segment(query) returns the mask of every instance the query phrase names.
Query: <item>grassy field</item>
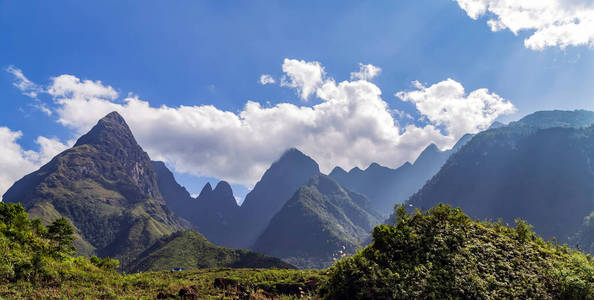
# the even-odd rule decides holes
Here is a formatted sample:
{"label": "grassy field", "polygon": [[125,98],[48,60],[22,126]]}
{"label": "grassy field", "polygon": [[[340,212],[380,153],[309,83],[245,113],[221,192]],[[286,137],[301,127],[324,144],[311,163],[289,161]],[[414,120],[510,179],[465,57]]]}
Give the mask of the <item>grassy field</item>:
{"label": "grassy field", "polygon": [[301,298],[316,299],[318,284],[325,276],[324,271],[308,270],[245,269],[220,268],[175,272],[152,272],[123,275],[115,272],[108,274],[103,273],[95,278],[90,277],[86,280],[79,280],[65,281],[60,284],[53,284],[38,285],[28,282],[21,282],[0,285],[0,298],[5,299],[25,298],[32,299],[188,299],[293,299]]}

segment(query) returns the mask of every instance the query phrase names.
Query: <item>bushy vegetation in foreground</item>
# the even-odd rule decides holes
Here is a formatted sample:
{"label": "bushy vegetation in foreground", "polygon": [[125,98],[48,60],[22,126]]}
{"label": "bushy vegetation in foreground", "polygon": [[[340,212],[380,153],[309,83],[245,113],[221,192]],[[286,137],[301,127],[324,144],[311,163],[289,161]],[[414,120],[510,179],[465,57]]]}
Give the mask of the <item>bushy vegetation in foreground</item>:
{"label": "bushy vegetation in foreground", "polygon": [[374,228],[373,243],[353,256],[341,260],[328,270],[250,269],[219,268],[171,272],[166,271],[129,274],[117,273],[118,262],[111,259],[72,257],[72,228],[66,219],[59,219],[47,227],[37,220],[29,220],[21,205],[0,203],[0,270],[0,299],[153,299],[157,298],[198,299],[293,299],[297,298],[358,299],[461,298],[472,299],[527,298],[550,299],[594,299],[594,258],[553,242],[545,242],[534,234],[525,222],[519,220],[514,228],[495,223],[473,221],[460,210],[441,205],[435,207],[424,213],[407,214],[402,206],[397,211],[395,225],[382,225]]}
{"label": "bushy vegetation in foreground", "polygon": [[458,209],[441,204],[424,213],[418,212],[409,215],[402,206],[396,210],[396,226],[386,225],[377,226],[373,232],[373,243],[355,255],[339,261],[329,271],[329,278],[322,292],[327,299],[389,299],[420,298],[523,299],[527,298],[550,299],[594,299],[594,259],[590,256],[552,242],[546,242],[532,232],[530,226],[518,219],[515,228],[496,223],[474,221]]}
{"label": "bushy vegetation in foreground", "polygon": [[242,298],[274,296],[278,299],[311,295],[316,294],[318,283],[324,278],[321,271],[282,270],[276,269],[236,269],[224,268],[177,272],[151,272],[126,275],[117,272],[119,261],[107,258],[88,257],[73,257],[73,228],[65,218],[58,219],[46,228],[38,219],[31,220],[20,204],[0,203],[0,299],[138,299],[173,298],[201,299]]}
{"label": "bushy vegetation in foreground", "polygon": [[66,280],[73,280],[92,277],[115,272],[119,265],[118,261],[107,258],[103,259],[98,257],[86,258],[75,258],[71,256],[76,251],[72,245],[73,239],[73,228],[65,218],[59,218],[46,228],[39,219],[30,219],[22,206],[18,204],[0,202],[0,254],[0,284],[13,283],[19,281],[52,284]]}

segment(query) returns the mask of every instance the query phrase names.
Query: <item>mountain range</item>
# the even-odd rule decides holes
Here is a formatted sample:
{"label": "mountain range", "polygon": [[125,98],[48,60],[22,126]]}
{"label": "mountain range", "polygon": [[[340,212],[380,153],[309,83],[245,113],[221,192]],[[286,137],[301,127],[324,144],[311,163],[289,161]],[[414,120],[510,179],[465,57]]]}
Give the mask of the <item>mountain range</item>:
{"label": "mountain range", "polygon": [[289,149],[268,169],[239,207],[228,182],[219,181],[214,188],[208,182],[196,198],[176,182],[174,175],[163,162],[152,161],[138,144],[123,118],[115,112],[104,117],[70,149],[59,154],[48,163],[15,183],[2,198],[7,202],[20,202],[31,216],[41,218],[47,225],[63,215],[74,224],[78,254],[110,256],[121,260],[123,269],[134,271],[156,270],[182,266],[189,268],[224,266],[233,267],[326,268],[337,258],[353,253],[369,242],[372,229],[391,213],[395,204],[405,203],[408,208],[428,209],[441,202],[459,206],[472,217],[513,223],[516,218],[526,219],[540,235],[594,250],[591,236],[593,220],[589,216],[594,210],[594,111],[548,111],[535,113],[507,125],[495,122],[487,131],[462,137],[452,149],[440,150],[432,143],[414,161],[393,169],[374,163],[364,170],[353,168],[349,172],[337,167],[329,175],[321,174],[318,163],[297,149]]}
{"label": "mountain range", "polygon": [[438,173],[419,191],[408,202],[409,207],[427,209],[441,202],[460,207],[471,216],[482,219],[499,220],[512,224],[516,218],[521,218],[533,225],[536,232],[548,239],[555,237],[559,241],[566,242],[579,231],[584,220],[594,209],[594,112],[584,111],[548,111],[535,113],[507,126],[491,129],[478,134],[448,160]]}
{"label": "mountain range", "polygon": [[455,153],[472,138],[472,135],[466,134],[458,141],[452,149],[442,151],[434,144],[429,145],[412,164],[407,162],[398,168],[393,169],[373,163],[365,170],[356,167],[347,172],[343,169],[339,167],[334,168],[329,175],[339,183],[353,191],[366,195],[370,200],[374,208],[384,217],[386,217],[393,212],[394,205],[402,203],[407,200],[410,196],[424,185],[426,181],[436,174],[451,154]]}

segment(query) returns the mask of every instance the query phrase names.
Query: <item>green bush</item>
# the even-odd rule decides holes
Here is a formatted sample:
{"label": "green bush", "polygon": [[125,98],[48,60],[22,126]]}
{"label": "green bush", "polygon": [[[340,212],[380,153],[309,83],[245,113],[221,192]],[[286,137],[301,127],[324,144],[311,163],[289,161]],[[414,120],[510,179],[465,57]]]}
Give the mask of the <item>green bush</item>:
{"label": "green bush", "polygon": [[594,258],[563,246],[545,242],[534,234],[527,223],[518,219],[514,228],[497,223],[473,221],[459,209],[440,204],[424,213],[418,211],[409,215],[402,206],[396,208],[396,225],[379,225],[373,230],[373,243],[353,256],[339,261],[329,271],[329,277],[321,290],[326,299],[393,299],[418,298],[474,298],[483,299],[514,298],[545,298],[585,299],[594,297]]}

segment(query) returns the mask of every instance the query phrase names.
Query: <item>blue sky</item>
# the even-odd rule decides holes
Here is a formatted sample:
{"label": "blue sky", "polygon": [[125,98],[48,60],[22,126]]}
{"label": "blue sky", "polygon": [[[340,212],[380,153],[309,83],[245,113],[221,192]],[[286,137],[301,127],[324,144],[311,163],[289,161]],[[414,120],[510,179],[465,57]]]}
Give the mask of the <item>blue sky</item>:
{"label": "blue sky", "polygon": [[[328,101],[314,95],[306,101],[299,97],[299,87],[279,86],[281,76],[291,77],[282,68],[286,58],[306,62],[318,62],[324,68],[325,76],[339,82],[350,79],[350,73],[358,70],[360,63],[381,67],[381,73],[370,81],[381,90],[381,97],[390,108],[413,118],[395,118],[402,127],[407,124],[422,126],[440,121],[423,118],[417,100],[401,101],[394,93],[418,89],[412,82],[416,80],[427,87],[451,78],[469,92],[484,88],[515,105],[515,112],[498,115],[499,120],[510,121],[537,110],[554,109],[592,109],[594,57],[591,47],[583,44],[532,50],[523,43],[535,30],[520,30],[517,36],[509,30],[492,31],[487,23],[488,15],[475,20],[469,17],[471,11],[461,9],[462,0],[365,1],[97,1],[92,3],[79,1],[41,1],[37,2],[0,0],[0,68],[18,68],[33,83],[42,87],[51,86],[52,78],[67,74],[112,87],[119,95],[113,102],[121,103],[130,92],[156,108],[164,105],[168,107],[213,105],[216,109],[240,114],[249,99],[269,108],[281,103],[289,103],[302,107],[310,107]],[[56,95],[43,94],[32,100],[14,85],[15,76],[9,72],[0,72],[0,126],[22,134],[15,142],[24,150],[40,151],[38,136],[51,138],[65,144],[77,136],[83,127],[65,126],[57,112],[48,115],[34,107],[41,102],[51,110],[59,109]],[[248,191],[254,173],[263,170],[260,166],[244,177],[228,175],[245,166],[227,166],[231,171],[217,172],[221,165],[207,166],[193,172],[183,168],[185,155],[167,161],[175,169],[177,179],[193,193],[198,193],[206,181],[218,177],[235,182],[234,189],[240,198]],[[321,163],[351,167],[382,157],[383,149],[376,149],[377,156],[362,160],[338,157],[341,153],[317,151],[311,150],[317,160],[338,159]],[[393,160],[394,167],[415,154],[430,141],[447,146],[451,141],[442,137],[442,141],[422,140],[406,154]],[[263,157],[254,154],[263,165],[271,162],[281,149],[276,149]],[[259,81],[261,74],[269,74],[277,80],[275,84],[261,85]],[[449,130],[447,123],[435,124],[441,132]],[[161,148],[149,146],[156,153],[166,153]],[[200,151],[187,155],[202,156]],[[493,10],[490,14],[501,14],[505,13]]]}

